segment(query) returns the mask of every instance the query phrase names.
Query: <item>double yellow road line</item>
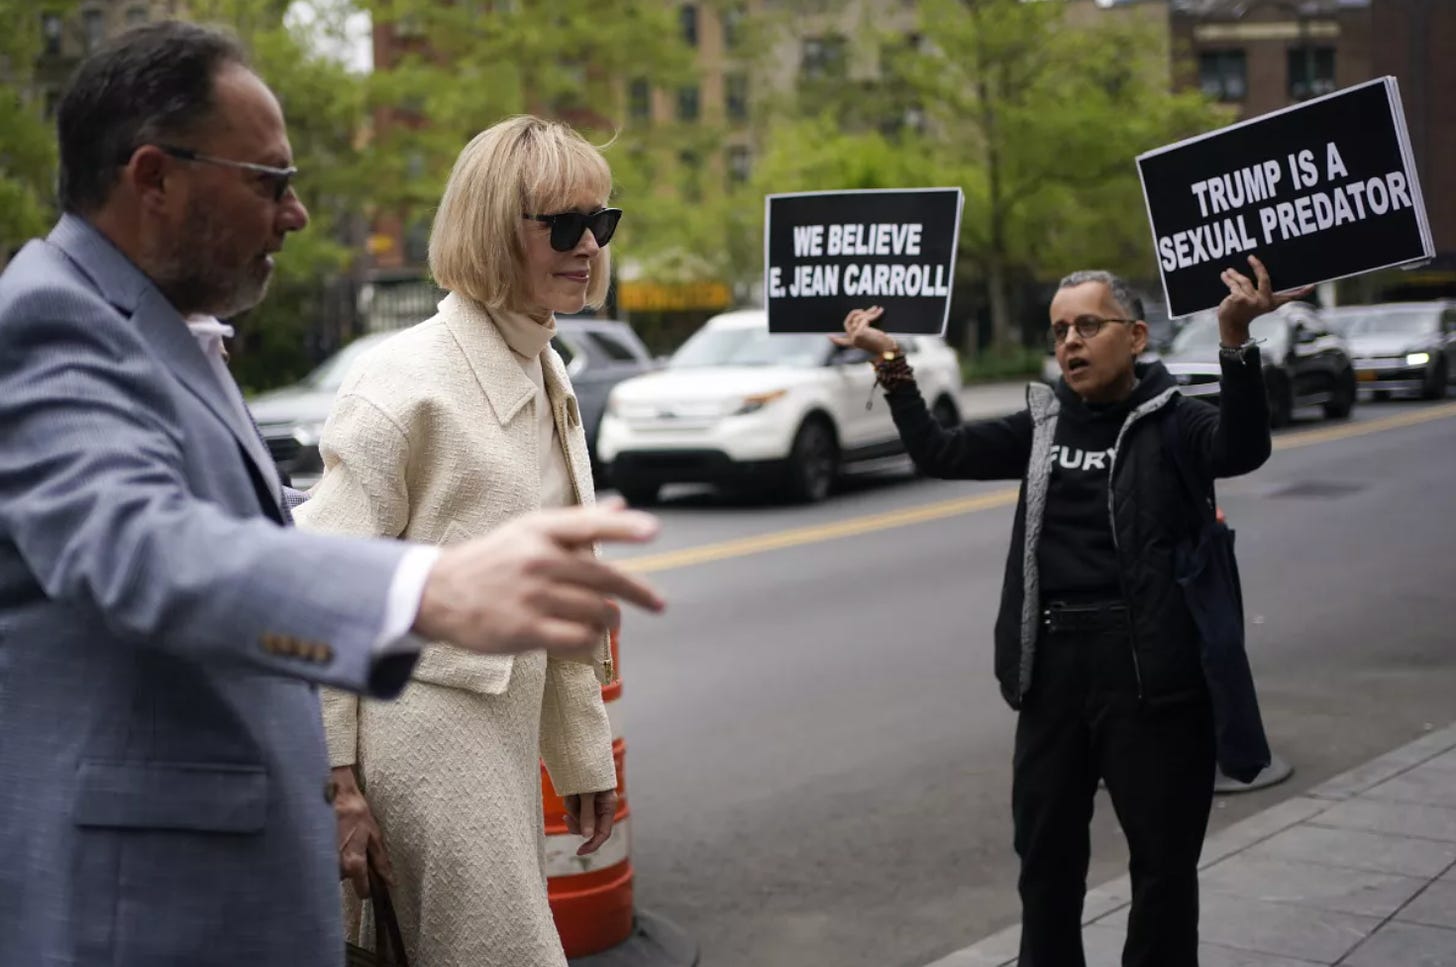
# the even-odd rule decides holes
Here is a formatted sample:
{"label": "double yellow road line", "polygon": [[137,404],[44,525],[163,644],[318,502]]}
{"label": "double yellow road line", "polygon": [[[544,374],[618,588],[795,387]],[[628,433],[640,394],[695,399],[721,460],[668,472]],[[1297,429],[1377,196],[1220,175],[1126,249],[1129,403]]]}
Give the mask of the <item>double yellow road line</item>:
{"label": "double yellow road line", "polygon": [[[622,559],[616,562],[623,569],[640,574],[656,573],[729,559],[807,545],[952,517],[1011,504],[1017,499],[1018,487],[1009,487],[970,497],[956,498],[904,509],[857,517],[831,523],[793,528],[761,535],[713,543],[677,550]],[[1273,440],[1276,452],[1416,425],[1456,416],[1456,402],[1367,421],[1278,436]]]}

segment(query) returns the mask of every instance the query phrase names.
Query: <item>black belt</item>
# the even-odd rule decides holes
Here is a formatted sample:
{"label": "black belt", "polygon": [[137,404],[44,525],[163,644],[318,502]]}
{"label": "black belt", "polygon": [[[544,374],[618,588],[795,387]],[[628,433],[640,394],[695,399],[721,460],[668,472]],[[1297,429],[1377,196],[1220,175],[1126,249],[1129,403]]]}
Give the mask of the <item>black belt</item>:
{"label": "black belt", "polygon": [[1048,633],[1093,631],[1124,627],[1129,623],[1129,613],[1125,602],[1119,600],[1074,602],[1054,600],[1045,604],[1042,611],[1041,624]]}

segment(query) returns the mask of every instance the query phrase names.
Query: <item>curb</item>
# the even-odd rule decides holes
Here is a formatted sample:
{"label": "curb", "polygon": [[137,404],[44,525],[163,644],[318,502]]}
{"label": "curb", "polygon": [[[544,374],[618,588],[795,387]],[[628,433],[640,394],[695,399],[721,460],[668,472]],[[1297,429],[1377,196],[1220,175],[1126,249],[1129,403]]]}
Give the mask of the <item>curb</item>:
{"label": "curb", "polygon": [[[1303,793],[1237,823],[1205,839],[1199,869],[1206,868],[1312,818],[1456,746],[1456,723],[1429,733],[1405,745],[1336,776]],[[1020,925],[1013,925],[972,945],[953,952],[924,967],[1012,967],[1019,952]],[[1082,919],[1084,927],[1130,904],[1130,881],[1125,875],[1088,891]]]}
{"label": "curb", "polygon": [[639,908],[636,913],[632,933],[627,940],[615,947],[597,954],[568,960],[570,967],[696,967],[699,962],[699,951],[695,942],[683,931],[674,924]]}

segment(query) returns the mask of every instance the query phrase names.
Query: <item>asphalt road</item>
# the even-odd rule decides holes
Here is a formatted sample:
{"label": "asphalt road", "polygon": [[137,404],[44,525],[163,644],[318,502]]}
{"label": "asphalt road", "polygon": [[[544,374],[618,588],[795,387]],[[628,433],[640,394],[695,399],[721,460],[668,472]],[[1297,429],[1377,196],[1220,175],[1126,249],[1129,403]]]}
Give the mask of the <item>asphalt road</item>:
{"label": "asphalt road", "polygon": [[[1017,908],[1009,810],[1009,759],[1015,715],[1002,704],[991,673],[990,637],[1010,531],[1011,485],[929,482],[891,468],[859,479],[824,505],[783,508],[692,491],[667,492],[662,541],[632,554],[670,598],[670,612],[659,619],[629,617],[622,640],[627,767],[638,905],[669,918],[698,939],[705,967],[917,967],[1015,921]],[[1276,453],[1259,473],[1220,485],[1220,502],[1238,532],[1252,652],[1271,741],[1297,772],[1280,787],[1215,801],[1216,829],[1456,718],[1456,565],[1456,404],[1363,404],[1348,423],[1303,421],[1276,437]],[[1095,819],[1092,884],[1117,875],[1127,859],[1105,798]]]}

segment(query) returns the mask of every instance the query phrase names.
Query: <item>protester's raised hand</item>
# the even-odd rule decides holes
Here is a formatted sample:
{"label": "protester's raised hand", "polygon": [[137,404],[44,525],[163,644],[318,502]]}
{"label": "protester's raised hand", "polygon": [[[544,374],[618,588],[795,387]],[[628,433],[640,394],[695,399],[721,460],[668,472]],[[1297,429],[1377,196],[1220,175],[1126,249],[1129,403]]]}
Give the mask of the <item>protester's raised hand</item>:
{"label": "protester's raised hand", "polygon": [[899,349],[895,340],[887,334],[873,326],[883,316],[884,310],[881,306],[873,306],[867,309],[854,309],[849,312],[844,321],[845,335],[831,335],[830,340],[840,347],[860,349],[874,356]]}
{"label": "protester's raised hand", "polygon": [[651,588],[592,555],[592,547],[599,542],[646,542],[654,537],[659,526],[652,516],[626,509],[620,501],[609,501],[595,507],[544,511],[522,516],[475,540],[444,548],[427,581],[413,630],[426,638],[444,640],[471,651],[487,653],[513,653],[542,648],[554,653],[580,653],[599,646],[603,635],[618,625],[620,613],[614,598],[654,612],[662,610],[664,603]]}
{"label": "protester's raised hand", "polygon": [[1250,324],[1256,318],[1289,302],[1304,298],[1314,290],[1312,286],[1281,294],[1274,294],[1268,270],[1256,256],[1250,255],[1248,260],[1255,273],[1255,281],[1230,268],[1222,272],[1221,279],[1229,289],[1229,295],[1224,298],[1218,309],[1221,344],[1232,347],[1241,345],[1248,341]]}

